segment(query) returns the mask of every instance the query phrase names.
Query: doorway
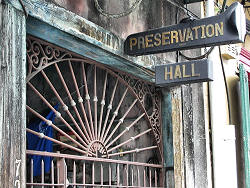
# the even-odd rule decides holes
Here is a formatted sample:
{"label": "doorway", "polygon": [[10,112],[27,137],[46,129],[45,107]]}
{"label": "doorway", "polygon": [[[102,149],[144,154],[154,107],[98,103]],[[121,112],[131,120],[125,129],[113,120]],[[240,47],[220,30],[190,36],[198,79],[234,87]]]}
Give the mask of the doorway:
{"label": "doorway", "polygon": [[163,187],[163,163],[160,106],[160,97],[155,90],[154,86],[135,77],[113,69],[102,64],[31,36],[27,36],[27,133],[27,187]]}

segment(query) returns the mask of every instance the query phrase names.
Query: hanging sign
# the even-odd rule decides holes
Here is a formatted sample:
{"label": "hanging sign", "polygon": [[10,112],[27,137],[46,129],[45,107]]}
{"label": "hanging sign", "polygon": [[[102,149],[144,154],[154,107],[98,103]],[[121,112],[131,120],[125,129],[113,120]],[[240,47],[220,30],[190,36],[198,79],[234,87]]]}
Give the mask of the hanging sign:
{"label": "hanging sign", "polygon": [[206,59],[205,60],[201,60],[184,62],[171,64],[160,65],[155,67],[155,75],[156,85],[161,86],[168,86],[184,84],[208,81],[212,81],[213,80],[212,69],[212,62]]}
{"label": "hanging sign", "polygon": [[217,16],[210,17],[198,20],[195,20],[166,27],[164,27],[130,35],[125,41],[124,46],[125,53],[129,55],[135,55],[133,56],[167,52],[189,49],[219,45],[244,42],[246,31],[246,21],[244,11],[242,6],[240,3],[236,2],[229,7],[225,12]]}

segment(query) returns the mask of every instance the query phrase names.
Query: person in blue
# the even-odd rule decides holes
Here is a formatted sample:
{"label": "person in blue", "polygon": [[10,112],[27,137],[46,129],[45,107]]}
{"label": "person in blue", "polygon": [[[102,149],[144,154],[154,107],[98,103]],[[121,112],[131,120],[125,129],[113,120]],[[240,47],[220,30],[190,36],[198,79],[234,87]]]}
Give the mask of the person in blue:
{"label": "person in blue", "polygon": [[[53,145],[52,141],[42,138],[31,133],[27,132],[27,149],[30,150],[42,151],[51,152],[53,151]],[[41,174],[41,165],[42,159],[44,162],[44,172],[46,173],[50,172],[51,166],[52,157],[46,156],[33,155],[29,155],[29,159],[33,159],[33,176],[40,176]],[[42,133],[46,136],[53,138],[53,128],[45,123],[44,121],[39,120],[35,122],[28,125],[28,128],[37,132]],[[46,119],[51,121],[54,122],[55,117],[55,113],[51,110],[48,115],[47,114]],[[57,110],[58,108],[58,103],[54,108]]]}

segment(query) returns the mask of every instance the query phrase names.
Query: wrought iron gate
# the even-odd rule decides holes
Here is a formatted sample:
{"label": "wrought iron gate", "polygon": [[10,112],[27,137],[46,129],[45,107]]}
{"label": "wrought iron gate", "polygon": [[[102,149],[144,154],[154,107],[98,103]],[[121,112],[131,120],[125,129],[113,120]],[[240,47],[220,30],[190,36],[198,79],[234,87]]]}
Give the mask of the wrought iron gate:
{"label": "wrought iron gate", "polygon": [[[27,40],[27,57],[28,61],[27,86],[27,133],[28,137],[27,142],[27,187],[155,187],[162,187],[162,154],[160,110],[160,99],[153,86],[123,73],[113,70],[90,59],[75,54],[28,35]],[[40,147],[32,147],[35,142],[40,142]],[[39,119],[34,125],[35,119]],[[48,112],[52,116],[47,116]]]}

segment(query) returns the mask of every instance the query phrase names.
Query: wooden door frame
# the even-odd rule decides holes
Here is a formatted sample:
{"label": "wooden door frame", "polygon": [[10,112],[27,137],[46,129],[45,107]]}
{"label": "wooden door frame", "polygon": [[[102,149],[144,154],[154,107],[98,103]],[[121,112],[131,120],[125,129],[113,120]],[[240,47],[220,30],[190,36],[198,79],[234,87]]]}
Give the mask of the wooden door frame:
{"label": "wooden door frame", "polygon": [[26,125],[26,51],[26,21],[24,13],[4,1],[0,1],[0,31],[1,35],[0,40],[0,95],[0,162],[1,165],[0,170],[0,177],[1,187],[26,187],[25,183],[26,173],[25,175],[26,167],[26,156],[25,152],[26,148],[26,133],[25,129]]}

